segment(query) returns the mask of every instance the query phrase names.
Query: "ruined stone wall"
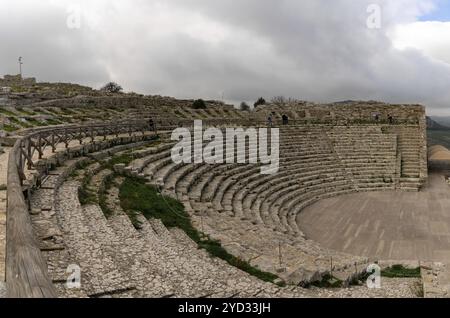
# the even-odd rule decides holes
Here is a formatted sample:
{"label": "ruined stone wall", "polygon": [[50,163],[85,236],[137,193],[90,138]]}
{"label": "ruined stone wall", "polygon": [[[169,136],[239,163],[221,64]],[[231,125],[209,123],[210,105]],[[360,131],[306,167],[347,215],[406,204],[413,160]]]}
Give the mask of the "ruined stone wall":
{"label": "ruined stone wall", "polygon": [[383,123],[388,123],[388,117],[392,116],[393,120],[399,122],[407,122],[411,124],[419,124],[426,123],[425,108],[420,105],[404,105],[388,104],[376,102],[353,102],[325,104],[317,104],[305,102],[292,103],[281,105],[270,104],[257,109],[255,113],[257,117],[264,120],[272,113],[277,117],[286,114],[291,120],[303,120],[312,122],[345,124],[346,122],[353,123],[365,123],[373,122],[376,114],[379,118],[379,122]]}
{"label": "ruined stone wall", "polygon": [[37,83],[35,78],[24,78],[23,79],[21,75],[6,75],[2,78],[0,78],[0,87],[7,87],[20,85],[25,86],[31,86]]}

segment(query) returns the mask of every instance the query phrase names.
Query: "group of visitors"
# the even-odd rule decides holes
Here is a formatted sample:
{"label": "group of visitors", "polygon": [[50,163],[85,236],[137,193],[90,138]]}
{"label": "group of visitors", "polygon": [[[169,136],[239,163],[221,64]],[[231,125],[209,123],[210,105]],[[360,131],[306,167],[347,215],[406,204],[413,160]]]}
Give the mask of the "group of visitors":
{"label": "group of visitors", "polygon": [[[269,127],[273,127],[274,123],[274,113],[271,113],[268,118],[267,121]],[[289,123],[289,117],[285,114],[283,114],[282,117],[282,124],[284,125],[288,125]],[[393,124],[395,123],[394,118],[391,114],[388,114],[387,116],[387,120],[389,124]],[[381,114],[379,113],[374,113],[373,116],[374,121],[379,122],[381,119]]]}
{"label": "group of visitors", "polygon": [[[373,115],[374,121],[379,122],[381,117],[381,114],[377,113],[376,113],[374,114]],[[390,124],[394,124],[394,119],[392,115],[390,114],[387,115],[387,119],[389,123]]]}
{"label": "group of visitors", "polygon": [[[283,114],[282,117],[282,124],[284,125],[288,125],[289,123],[289,117],[285,114]],[[269,115],[268,120],[268,125],[269,127],[273,127],[273,116],[274,114],[273,113]]]}

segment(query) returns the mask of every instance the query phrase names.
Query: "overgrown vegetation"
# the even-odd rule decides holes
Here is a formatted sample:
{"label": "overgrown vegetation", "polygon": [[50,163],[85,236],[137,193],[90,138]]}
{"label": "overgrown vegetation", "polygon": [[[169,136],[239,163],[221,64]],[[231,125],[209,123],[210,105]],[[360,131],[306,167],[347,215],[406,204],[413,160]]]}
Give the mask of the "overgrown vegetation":
{"label": "overgrown vegetation", "polygon": [[[127,177],[119,188],[120,192],[119,196],[122,209],[129,212],[134,213],[137,211],[141,212],[147,219],[155,218],[160,220],[168,228],[178,228],[182,230],[201,248],[206,250],[212,257],[216,257],[224,260],[231,265],[236,267],[264,281],[275,283],[279,276],[266,272],[264,272],[252,266],[247,262],[228,253],[221,245],[219,241],[213,240],[193,227],[189,216],[185,211],[182,203],[172,198],[161,195],[158,191],[156,187],[147,185],[145,179],[133,177]],[[283,283],[278,284],[283,285]]]}
{"label": "overgrown vegetation", "polygon": [[421,278],[421,273],[420,268],[407,268],[402,265],[392,265],[394,266],[384,269],[381,273],[382,277],[393,278]]}

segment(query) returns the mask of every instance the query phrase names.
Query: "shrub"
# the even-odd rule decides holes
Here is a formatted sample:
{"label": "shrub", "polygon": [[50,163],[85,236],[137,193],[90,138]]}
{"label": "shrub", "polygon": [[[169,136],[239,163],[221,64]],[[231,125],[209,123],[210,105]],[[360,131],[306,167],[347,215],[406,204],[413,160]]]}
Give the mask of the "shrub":
{"label": "shrub", "polygon": [[197,109],[206,109],[206,103],[201,99],[197,99],[199,100],[195,100],[192,105],[192,108]]}
{"label": "shrub", "polygon": [[246,102],[242,102],[240,105],[240,110],[243,111],[250,111],[250,107]]}

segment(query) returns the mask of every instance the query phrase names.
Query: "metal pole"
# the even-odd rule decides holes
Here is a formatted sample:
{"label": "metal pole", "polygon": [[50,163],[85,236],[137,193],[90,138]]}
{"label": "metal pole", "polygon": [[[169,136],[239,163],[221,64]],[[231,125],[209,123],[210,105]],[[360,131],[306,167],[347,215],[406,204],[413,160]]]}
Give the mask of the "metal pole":
{"label": "metal pole", "polygon": [[21,73],[19,73],[22,80],[22,63],[23,65],[22,61],[22,57],[19,57],[18,62],[19,60],[19,71]]}

